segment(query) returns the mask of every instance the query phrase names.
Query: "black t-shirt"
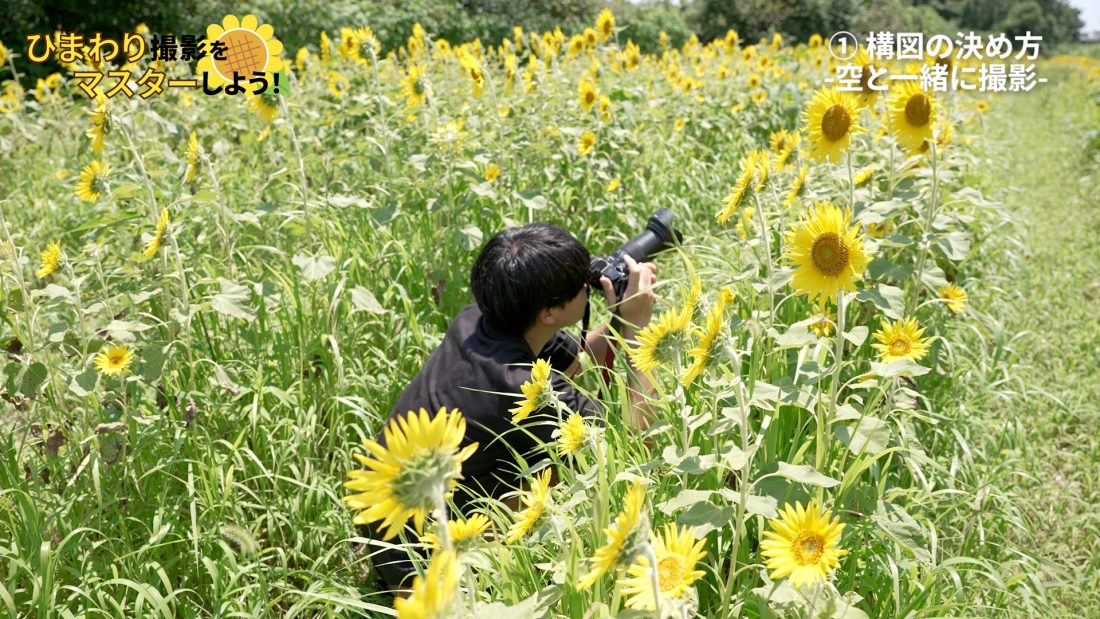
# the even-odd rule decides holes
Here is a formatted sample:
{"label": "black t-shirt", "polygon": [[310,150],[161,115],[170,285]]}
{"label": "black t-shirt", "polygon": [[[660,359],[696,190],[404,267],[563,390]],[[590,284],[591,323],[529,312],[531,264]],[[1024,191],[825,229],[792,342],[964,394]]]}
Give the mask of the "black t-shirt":
{"label": "black t-shirt", "polygon": [[[529,465],[541,458],[538,451],[543,443],[551,443],[557,417],[549,411],[535,411],[517,427],[512,421],[512,410],[518,403],[521,385],[531,377],[531,364],[537,359],[523,337],[510,335],[495,328],[485,319],[475,303],[462,310],[450,325],[442,342],[430,355],[421,370],[400,396],[391,411],[390,418],[423,408],[432,416],[442,407],[460,410],[468,423],[462,447],[476,441],[479,447],[463,465],[461,482],[470,492],[457,492],[453,499],[460,508],[476,493],[497,497],[518,486],[520,469],[513,451],[523,456]],[[578,392],[563,376],[577,358],[579,340],[559,330],[537,357],[547,360],[555,371],[551,373],[551,384],[559,399],[571,410],[589,416],[602,414],[602,408]]]}

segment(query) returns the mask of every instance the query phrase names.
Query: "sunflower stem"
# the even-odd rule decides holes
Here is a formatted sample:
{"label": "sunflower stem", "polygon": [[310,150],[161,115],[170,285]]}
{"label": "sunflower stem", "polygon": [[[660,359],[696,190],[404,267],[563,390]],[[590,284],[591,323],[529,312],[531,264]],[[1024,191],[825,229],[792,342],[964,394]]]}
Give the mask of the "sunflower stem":
{"label": "sunflower stem", "polygon": [[645,548],[645,554],[651,565],[650,576],[653,589],[654,603],[654,619],[659,619],[662,617],[661,612],[661,603],[660,596],[661,592],[660,583],[659,568],[652,542],[647,542]]}
{"label": "sunflower stem", "polygon": [[[750,458],[746,458],[741,470],[740,481],[740,499],[733,524],[733,536],[731,548],[729,569],[723,589],[722,598],[723,618],[729,618],[730,602],[734,582],[738,573],[737,566],[737,557],[741,540],[742,522],[744,517],[748,494],[751,485],[748,481]],[[747,454],[749,450],[748,409],[743,382],[738,380],[735,390],[739,415],[739,428],[742,452]],[[738,359],[734,364],[735,368],[740,368],[740,363]]]}
{"label": "sunflower stem", "polygon": [[769,299],[769,312],[768,325],[769,329],[774,323],[775,305],[774,276],[774,266],[771,251],[771,247],[766,220],[764,216],[759,197],[754,191],[754,198],[756,205],[756,212],[761,231],[761,236],[764,252],[766,258],[767,276],[767,283]]}
{"label": "sunflower stem", "polygon": [[850,188],[849,197],[849,208],[854,211],[854,195],[855,187],[853,169],[851,149],[846,153],[847,169]]}
{"label": "sunflower stem", "polygon": [[[823,471],[829,449],[828,432],[828,426],[831,419],[835,417],[840,380],[840,373],[843,360],[843,349],[845,322],[845,307],[844,294],[841,290],[837,295],[836,303],[837,307],[836,332],[833,375],[830,387],[828,407],[818,406],[819,416],[816,429],[817,441],[815,467],[819,472]],[[819,486],[816,493],[819,504],[823,501],[824,489]]]}
{"label": "sunflower stem", "polygon": [[[930,157],[932,172],[932,186],[926,211],[922,235],[926,238],[930,232],[934,216],[937,201],[938,185],[937,157],[935,140],[929,140],[930,148]],[[930,249],[930,243],[922,243],[916,271],[914,285],[906,304],[906,316],[911,315],[914,310],[914,304],[918,301],[923,283],[923,274]]]}
{"label": "sunflower stem", "polygon": [[298,165],[301,186],[300,191],[302,198],[303,209],[307,233],[308,237],[312,231],[312,221],[309,206],[308,182],[305,170],[303,157],[286,98],[280,96],[280,106],[282,107],[286,121],[286,125],[290,134]]}

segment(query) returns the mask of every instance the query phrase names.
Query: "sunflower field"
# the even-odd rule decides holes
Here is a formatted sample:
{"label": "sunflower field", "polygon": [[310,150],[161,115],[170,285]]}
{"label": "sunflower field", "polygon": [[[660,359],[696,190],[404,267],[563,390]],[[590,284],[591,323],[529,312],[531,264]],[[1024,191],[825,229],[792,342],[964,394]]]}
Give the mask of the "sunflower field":
{"label": "sunflower field", "polygon": [[[447,42],[415,27],[402,47],[385,54],[367,24],[318,35],[314,46],[282,51],[276,25],[236,15],[211,28],[253,30],[279,51],[280,93],[205,96],[201,90],[169,88],[153,98],[86,96],[66,72],[25,91],[0,59],[0,611],[10,617],[814,617],[849,618],[1091,616],[1100,606],[1098,431],[1100,327],[1079,294],[1097,291],[1096,155],[1081,154],[1080,134],[1099,127],[1100,60],[1058,55],[1037,64],[1049,82],[1025,93],[925,92],[910,82],[846,93],[829,86],[837,65],[824,38],[742,40],[737,33],[644,54],[607,10],[584,32],[516,32],[502,41]],[[497,230],[538,220],[561,225],[599,256],[613,252],[659,208],[672,209],[684,242],[655,258],[661,269],[654,321],[621,347],[611,373],[589,359],[573,382],[607,410],[600,427],[564,408],[548,386],[549,368],[536,365],[516,404],[556,416],[517,415],[516,424],[560,423],[545,460],[520,463],[528,484],[468,515],[447,508],[469,447],[461,410],[421,411],[387,427],[389,449],[374,443],[397,397],[470,297],[469,268],[480,247]],[[378,591],[371,556],[382,544],[413,545],[425,553],[409,598]],[[652,381],[650,429],[639,434],[623,420],[633,365]],[[946,56],[906,66],[859,53],[855,63],[914,74],[923,63],[972,63]],[[355,525],[384,521],[395,534],[385,543],[364,538]],[[1059,246],[1032,246],[1033,219],[1054,216],[1043,239],[1067,239]],[[171,77],[192,77],[195,63],[155,61]],[[141,76],[145,61],[120,67]]]}

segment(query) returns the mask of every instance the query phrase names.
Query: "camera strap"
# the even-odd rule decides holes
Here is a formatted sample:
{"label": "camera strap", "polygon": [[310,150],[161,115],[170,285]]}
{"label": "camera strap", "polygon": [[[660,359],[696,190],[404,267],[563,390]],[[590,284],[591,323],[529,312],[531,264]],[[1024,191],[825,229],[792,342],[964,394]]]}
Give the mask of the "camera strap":
{"label": "camera strap", "polygon": [[[610,385],[611,378],[610,371],[615,359],[615,353],[611,342],[609,340],[604,361],[604,368],[602,373],[605,384]],[[589,330],[590,322],[591,304],[590,299],[586,304],[584,315],[582,321],[581,343],[582,349],[587,345],[587,337]]]}

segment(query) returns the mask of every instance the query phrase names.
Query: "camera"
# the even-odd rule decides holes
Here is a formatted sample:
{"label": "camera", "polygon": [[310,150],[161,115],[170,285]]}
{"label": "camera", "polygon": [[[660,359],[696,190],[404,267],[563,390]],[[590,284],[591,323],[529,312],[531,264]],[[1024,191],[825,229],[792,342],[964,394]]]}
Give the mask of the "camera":
{"label": "camera", "polygon": [[604,276],[611,280],[617,300],[622,300],[628,283],[629,271],[624,259],[627,254],[638,262],[647,262],[652,255],[682,241],[682,234],[673,228],[674,213],[666,208],[661,208],[649,218],[645,230],[625,243],[607,258],[592,257],[590,263],[589,285],[597,290],[601,290],[600,278]]}

